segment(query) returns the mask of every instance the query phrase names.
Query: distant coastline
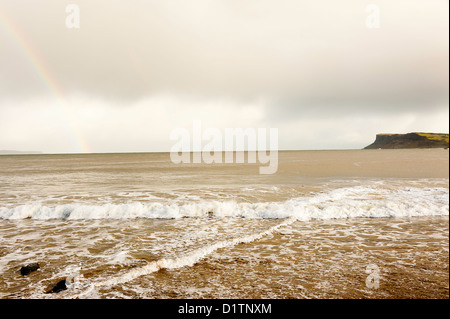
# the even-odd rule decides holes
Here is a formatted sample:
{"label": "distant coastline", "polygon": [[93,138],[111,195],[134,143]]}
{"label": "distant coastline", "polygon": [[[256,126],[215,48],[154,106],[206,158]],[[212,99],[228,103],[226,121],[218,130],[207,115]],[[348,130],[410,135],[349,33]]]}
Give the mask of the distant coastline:
{"label": "distant coastline", "polygon": [[394,149],[417,148],[443,148],[448,149],[449,145],[449,134],[443,133],[426,133],[412,132],[414,133],[400,134],[377,134],[375,142],[365,147],[364,149]]}
{"label": "distant coastline", "polygon": [[37,154],[43,154],[42,152],[38,151],[26,151],[8,150],[0,150],[0,155],[24,155],[28,154],[32,155]]}

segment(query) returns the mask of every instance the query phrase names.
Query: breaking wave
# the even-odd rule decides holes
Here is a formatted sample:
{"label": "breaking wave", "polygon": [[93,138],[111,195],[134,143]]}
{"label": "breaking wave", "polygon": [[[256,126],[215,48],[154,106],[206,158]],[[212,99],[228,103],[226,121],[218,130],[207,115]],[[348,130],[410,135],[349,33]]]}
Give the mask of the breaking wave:
{"label": "breaking wave", "polygon": [[280,202],[241,203],[234,201],[216,201],[206,200],[194,201],[183,204],[164,204],[156,202],[143,203],[139,202],[119,204],[90,205],[80,204],[65,204],[51,207],[37,203],[27,204],[15,207],[0,207],[0,219],[15,220],[25,219],[48,220],[52,219],[69,220],[153,218],[154,219],[203,218],[239,217],[244,218],[263,218],[280,219],[293,217],[299,220],[348,218],[363,217],[403,217],[443,215],[449,216],[449,188],[403,188],[394,190],[383,188],[357,186],[337,189],[329,192],[316,194],[310,197],[299,197]]}

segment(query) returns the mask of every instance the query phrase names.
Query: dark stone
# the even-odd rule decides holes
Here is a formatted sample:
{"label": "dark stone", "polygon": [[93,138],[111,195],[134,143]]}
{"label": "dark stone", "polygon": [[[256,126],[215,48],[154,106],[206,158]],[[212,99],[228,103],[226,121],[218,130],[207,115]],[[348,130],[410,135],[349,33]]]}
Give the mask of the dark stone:
{"label": "dark stone", "polygon": [[45,293],[58,293],[62,291],[67,289],[66,283],[66,279],[63,279],[58,282]]}
{"label": "dark stone", "polygon": [[25,276],[35,271],[40,268],[40,267],[39,263],[33,263],[29,264],[20,268],[20,272],[22,276]]}

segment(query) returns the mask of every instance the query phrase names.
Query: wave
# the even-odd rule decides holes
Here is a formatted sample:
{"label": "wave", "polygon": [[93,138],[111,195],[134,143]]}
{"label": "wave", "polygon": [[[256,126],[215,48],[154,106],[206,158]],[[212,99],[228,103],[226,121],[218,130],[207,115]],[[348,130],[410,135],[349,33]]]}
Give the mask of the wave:
{"label": "wave", "polygon": [[232,247],[240,244],[251,243],[275,232],[281,227],[288,226],[296,221],[296,218],[292,217],[285,219],[280,223],[262,232],[239,237],[233,239],[220,241],[200,248],[181,256],[173,258],[164,258],[149,263],[144,266],[137,268],[135,268],[119,276],[104,281],[100,281],[90,285],[90,289],[106,286],[112,286],[122,284],[133,280],[139,277],[153,273],[163,269],[175,269],[192,266],[216,251],[220,249]]}
{"label": "wave", "polygon": [[164,204],[156,202],[146,203],[139,202],[119,204],[89,205],[75,204],[65,204],[51,207],[36,203],[26,204],[11,208],[5,207],[0,207],[0,219],[15,220],[25,219],[48,220],[52,219],[69,220],[154,218],[152,219],[173,219],[190,217],[195,218],[235,217],[250,218],[270,218],[279,219],[291,217],[301,220],[364,217],[402,217],[444,215],[449,216],[449,190],[445,188],[405,188],[392,190],[384,188],[358,186],[338,189],[324,193],[320,193],[310,197],[299,197],[280,202],[241,203],[232,200],[222,201],[199,200],[183,204]]}

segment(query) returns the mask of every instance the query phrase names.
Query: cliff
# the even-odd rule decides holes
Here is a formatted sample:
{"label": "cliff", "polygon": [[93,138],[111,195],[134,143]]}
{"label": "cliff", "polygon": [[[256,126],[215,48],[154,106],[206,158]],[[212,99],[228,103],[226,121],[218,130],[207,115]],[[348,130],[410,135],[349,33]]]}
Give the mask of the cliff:
{"label": "cliff", "polygon": [[377,134],[375,142],[364,148],[367,149],[391,149],[414,148],[449,148],[449,134],[431,133],[415,133],[399,134]]}

